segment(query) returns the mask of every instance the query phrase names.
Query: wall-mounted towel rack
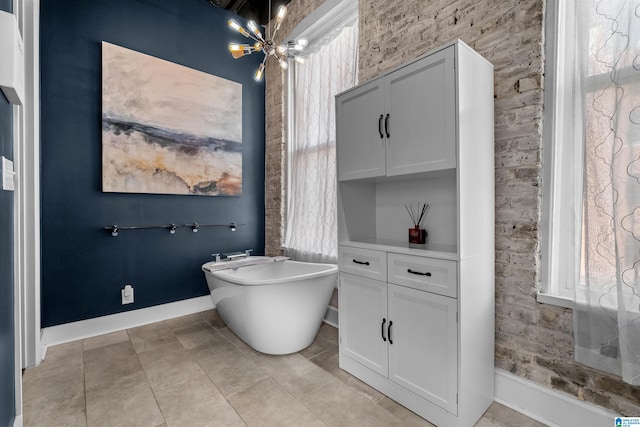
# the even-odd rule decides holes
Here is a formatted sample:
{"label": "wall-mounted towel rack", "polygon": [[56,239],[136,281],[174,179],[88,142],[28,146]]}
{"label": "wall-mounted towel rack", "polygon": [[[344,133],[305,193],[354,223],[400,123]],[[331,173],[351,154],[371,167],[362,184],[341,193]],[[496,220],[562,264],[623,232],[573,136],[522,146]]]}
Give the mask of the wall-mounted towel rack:
{"label": "wall-mounted towel rack", "polygon": [[233,222],[226,224],[200,224],[195,222],[188,224],[170,224],[162,225],[140,226],[129,226],[109,225],[104,227],[104,229],[110,232],[113,237],[118,236],[119,231],[127,230],[150,229],[154,229],[159,228],[168,229],[170,234],[175,234],[177,228],[182,227],[190,227],[194,233],[203,227],[228,227],[232,231],[236,231],[237,228],[246,224],[237,224]]}

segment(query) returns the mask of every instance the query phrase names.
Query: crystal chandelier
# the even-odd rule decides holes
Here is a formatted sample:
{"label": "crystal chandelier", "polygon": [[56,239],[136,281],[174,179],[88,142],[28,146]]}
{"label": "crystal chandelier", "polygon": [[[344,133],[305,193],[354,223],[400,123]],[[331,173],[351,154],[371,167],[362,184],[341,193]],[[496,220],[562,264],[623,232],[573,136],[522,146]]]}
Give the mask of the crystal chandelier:
{"label": "crystal chandelier", "polygon": [[283,5],[279,7],[275,20],[275,25],[272,34],[264,37],[256,24],[253,20],[248,21],[246,30],[238,22],[232,19],[228,21],[229,27],[246,37],[253,40],[254,44],[248,44],[230,43],[228,47],[233,57],[237,59],[243,56],[256,52],[264,52],[264,59],[255,73],[254,77],[256,81],[261,81],[264,73],[265,63],[269,56],[274,56],[282,68],[286,70],[288,66],[287,58],[291,58],[300,63],[304,63],[304,59],[295,54],[302,51],[307,44],[305,39],[289,41],[285,44],[276,46],[273,41],[277,33],[280,28],[287,11],[286,7]]}

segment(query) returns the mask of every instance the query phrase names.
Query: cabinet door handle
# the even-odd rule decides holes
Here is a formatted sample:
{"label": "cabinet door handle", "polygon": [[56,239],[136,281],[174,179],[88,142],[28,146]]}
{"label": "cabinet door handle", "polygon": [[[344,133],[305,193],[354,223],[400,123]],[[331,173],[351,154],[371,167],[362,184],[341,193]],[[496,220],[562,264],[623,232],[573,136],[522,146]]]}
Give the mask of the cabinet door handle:
{"label": "cabinet door handle", "polygon": [[426,272],[424,273],[420,272],[411,270],[413,269],[408,269],[407,272],[411,274],[427,276],[430,277],[432,275],[431,272]]}
{"label": "cabinet door handle", "polygon": [[390,114],[387,114],[385,118],[385,127],[386,137],[389,138],[390,136],[390,129],[389,122]]}
{"label": "cabinet door handle", "polygon": [[393,344],[393,342],[391,338],[391,333],[392,321],[389,321],[388,329],[387,331],[387,335],[389,340],[389,344]]}
{"label": "cabinet door handle", "polygon": [[364,262],[356,260],[357,259],[353,259],[353,262],[357,264],[363,265],[367,265],[367,266],[371,264],[367,261]]}
{"label": "cabinet door handle", "polygon": [[383,115],[380,115],[379,119],[378,128],[381,140],[383,137],[384,139],[384,136],[382,130],[382,125]]}
{"label": "cabinet door handle", "polygon": [[386,320],[384,317],[382,322],[381,329],[381,334],[383,341],[387,341],[386,337],[384,335],[384,328],[386,321]]}

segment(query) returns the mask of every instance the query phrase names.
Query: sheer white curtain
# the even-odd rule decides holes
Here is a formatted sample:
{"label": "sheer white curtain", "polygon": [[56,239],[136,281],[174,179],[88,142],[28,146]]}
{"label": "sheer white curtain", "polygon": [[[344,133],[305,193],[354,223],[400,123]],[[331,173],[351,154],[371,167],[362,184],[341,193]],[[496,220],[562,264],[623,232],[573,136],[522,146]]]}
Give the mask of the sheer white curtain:
{"label": "sheer white curtain", "polygon": [[578,18],[578,37],[577,62],[582,69],[581,95],[584,123],[583,133],[584,151],[582,241],[579,280],[575,288],[574,324],[576,361],[622,376],[625,382],[640,386],[640,0],[621,1],[617,0],[578,0],[576,14]]}
{"label": "sheer white curtain", "polygon": [[343,26],[336,29],[321,40],[311,43],[307,50],[308,55],[305,63],[294,67],[291,99],[293,103],[291,133],[287,142],[288,160],[288,181],[285,237],[284,241],[285,253],[294,259],[316,262],[337,262],[336,175],[335,148],[335,95],[355,85],[357,78],[357,22],[354,17]]}

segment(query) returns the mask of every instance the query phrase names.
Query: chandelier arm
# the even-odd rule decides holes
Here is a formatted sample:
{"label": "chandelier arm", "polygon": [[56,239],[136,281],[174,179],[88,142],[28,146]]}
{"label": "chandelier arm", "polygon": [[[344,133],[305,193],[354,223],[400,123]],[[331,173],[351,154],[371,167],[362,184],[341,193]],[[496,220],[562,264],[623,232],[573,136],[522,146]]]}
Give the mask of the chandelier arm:
{"label": "chandelier arm", "polygon": [[249,38],[257,42],[263,42],[264,44],[264,39],[259,39],[256,37],[250,32],[248,32],[249,36],[248,38]]}
{"label": "chandelier arm", "polygon": [[279,29],[279,25],[276,25],[276,28],[275,28],[271,37],[272,42],[274,40],[277,33]]}
{"label": "chandelier arm", "polygon": [[273,37],[271,35],[271,9],[272,3],[271,5],[271,0],[269,0],[268,7],[268,19],[266,35],[267,35],[267,39],[272,40],[273,40]]}

